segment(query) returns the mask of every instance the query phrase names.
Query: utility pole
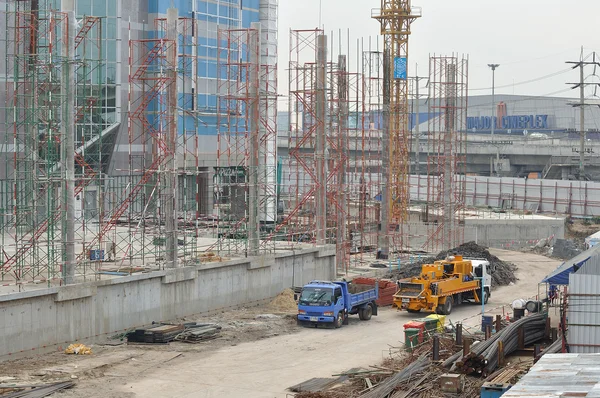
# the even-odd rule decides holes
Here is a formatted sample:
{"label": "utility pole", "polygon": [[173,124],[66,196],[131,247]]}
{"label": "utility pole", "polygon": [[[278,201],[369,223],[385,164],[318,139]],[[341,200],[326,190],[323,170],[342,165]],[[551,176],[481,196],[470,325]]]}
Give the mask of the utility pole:
{"label": "utility pole", "polygon": [[580,61],[567,61],[566,64],[573,64],[573,69],[579,68],[580,74],[580,78],[579,83],[566,83],[568,84],[580,89],[580,98],[578,103],[570,103],[572,106],[580,108],[580,127],[579,132],[580,136],[579,161],[579,180],[585,180],[585,166],[584,162],[585,158],[585,141],[586,137],[585,128],[585,106],[590,104],[585,103],[585,85],[595,84],[599,83],[585,83],[584,68],[587,65],[591,65],[600,66],[600,62],[597,61],[596,52],[591,53],[592,61],[585,61],[583,54],[583,46],[581,52]]}

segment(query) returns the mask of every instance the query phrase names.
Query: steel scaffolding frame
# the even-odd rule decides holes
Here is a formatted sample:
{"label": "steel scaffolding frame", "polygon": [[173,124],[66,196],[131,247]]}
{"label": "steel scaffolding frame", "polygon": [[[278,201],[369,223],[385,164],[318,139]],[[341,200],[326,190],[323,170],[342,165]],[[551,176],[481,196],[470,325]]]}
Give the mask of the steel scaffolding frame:
{"label": "steel scaffolding frame", "polygon": [[[170,132],[175,122],[168,96],[171,85],[176,85],[177,57],[175,41],[162,38],[129,40],[130,64],[128,110],[128,130],[130,154],[129,171],[126,185],[116,200],[116,205],[106,212],[105,220],[98,233],[90,239],[78,257],[78,262],[83,262],[89,250],[99,247],[110,237],[112,241],[120,250],[120,265],[136,266],[134,260],[138,260],[140,265],[152,260],[159,265],[163,265],[168,254],[162,247],[164,243],[161,237],[163,218],[160,205],[163,180],[177,171],[165,168],[167,159],[174,155],[172,147],[168,141]],[[132,158],[132,145],[141,145],[147,152],[143,158],[139,160]],[[126,222],[126,228],[117,231],[117,223]],[[149,235],[154,235],[152,242],[147,241]],[[146,249],[151,245],[155,246],[153,251]]]}
{"label": "steel scaffolding frame", "polygon": [[277,181],[276,161],[277,157],[276,138],[277,65],[270,62],[267,48],[263,48],[261,24],[253,23],[251,28],[218,30],[218,65],[217,88],[219,94],[217,112],[218,139],[217,148],[217,167],[215,179],[217,213],[217,241],[211,248],[217,248],[221,253],[254,255],[274,250],[274,240],[271,236],[277,219]]}
{"label": "steel scaffolding frame", "polygon": [[[81,16],[82,26],[76,33],[68,31],[74,23],[68,13],[53,10],[51,2],[39,2],[34,10],[28,2],[11,2],[6,4],[6,33],[3,49],[6,57],[5,72],[8,78],[4,86],[5,104],[4,125],[10,127],[0,143],[4,157],[1,182],[2,212],[2,263],[0,267],[0,278],[9,284],[62,282],[64,276],[65,250],[62,233],[67,225],[74,225],[76,246],[85,242],[86,233],[93,228],[93,223],[87,223],[83,198],[87,188],[99,173],[101,161],[96,152],[86,149],[88,140],[100,144],[97,134],[103,123],[90,119],[100,114],[101,103],[98,99],[102,85],[100,69],[102,63],[101,18]],[[64,144],[63,120],[72,110],[75,127],[75,197],[81,205],[74,218],[67,220],[67,212],[63,211],[66,198],[60,183],[66,179],[67,161],[61,148]],[[72,87],[75,94],[75,111],[68,103],[65,96]],[[68,55],[67,37],[75,37],[74,54]],[[67,65],[75,70],[75,79],[71,81],[69,74],[62,73]],[[78,267],[76,276],[86,276],[86,268]],[[70,63],[69,58],[75,55],[78,62]]]}
{"label": "steel scaffolding frame", "polygon": [[286,240],[292,245],[303,242],[315,243],[320,245],[325,244],[327,233],[326,214],[327,210],[326,203],[327,198],[326,185],[327,178],[325,153],[326,143],[325,129],[326,125],[326,86],[327,82],[326,37],[320,29],[312,30],[290,30],[289,87],[288,109],[290,120],[288,130],[288,159],[286,159],[286,175],[282,177],[282,199],[286,206],[286,212],[268,239],[273,239],[277,236]]}
{"label": "steel scaffolding frame", "polygon": [[430,56],[429,75],[429,147],[433,149],[428,157],[428,174],[426,216],[428,224],[428,239],[425,246],[431,252],[453,248],[464,242],[464,228],[466,184],[466,143],[465,139],[467,108],[468,59],[456,55],[450,56]]}

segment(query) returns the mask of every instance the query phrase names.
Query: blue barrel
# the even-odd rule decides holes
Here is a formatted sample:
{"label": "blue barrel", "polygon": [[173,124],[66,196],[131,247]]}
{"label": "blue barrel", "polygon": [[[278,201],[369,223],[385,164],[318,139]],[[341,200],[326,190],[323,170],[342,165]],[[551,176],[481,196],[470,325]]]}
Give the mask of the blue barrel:
{"label": "blue barrel", "polygon": [[482,318],[482,326],[481,324],[482,331],[486,332],[485,331],[486,327],[488,324],[492,330],[493,328],[493,316],[487,316],[483,315]]}

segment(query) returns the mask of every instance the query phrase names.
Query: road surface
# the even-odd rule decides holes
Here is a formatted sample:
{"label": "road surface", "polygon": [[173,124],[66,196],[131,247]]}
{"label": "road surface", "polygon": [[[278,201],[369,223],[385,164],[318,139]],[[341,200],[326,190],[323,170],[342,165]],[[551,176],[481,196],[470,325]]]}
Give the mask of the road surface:
{"label": "road surface", "polygon": [[[351,368],[376,364],[387,356],[390,346],[401,346],[403,338],[403,324],[416,316],[389,309],[382,309],[379,316],[367,322],[361,322],[354,316],[349,325],[338,330],[304,329],[296,334],[279,336],[259,341],[232,346],[209,353],[186,354],[167,363],[117,387],[113,391],[132,396],[215,398],[236,397],[259,398],[289,397],[288,387],[314,377],[327,377]],[[536,296],[538,290],[538,282],[561,262],[537,255],[495,250],[492,252],[505,260],[515,262],[519,268],[518,274],[519,280],[515,285],[502,287],[494,291],[487,307],[496,307],[495,313],[502,313],[502,305],[510,303],[516,298]],[[468,318],[464,323],[474,326],[480,324],[480,305],[466,304],[455,308],[451,318],[453,322]]]}

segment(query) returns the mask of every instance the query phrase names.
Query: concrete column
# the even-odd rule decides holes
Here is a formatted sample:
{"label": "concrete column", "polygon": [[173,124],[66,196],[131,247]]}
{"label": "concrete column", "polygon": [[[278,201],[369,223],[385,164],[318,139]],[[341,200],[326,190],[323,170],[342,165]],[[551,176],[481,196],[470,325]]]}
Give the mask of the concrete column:
{"label": "concrete column", "polygon": [[75,282],[75,269],[76,265],[74,244],[75,236],[74,230],[75,212],[75,168],[74,164],[75,142],[75,111],[76,107],[75,94],[76,85],[74,64],[75,50],[74,38],[76,34],[75,7],[74,0],[61,0],[61,9],[67,16],[67,30],[65,40],[62,47],[63,62],[62,67],[62,75],[61,94],[64,100],[61,124],[61,153],[62,169],[64,173],[64,178],[62,182],[63,206],[64,212],[63,216],[62,237],[64,265],[62,271],[62,277],[65,284],[71,284]]}
{"label": "concrete column", "polygon": [[317,125],[316,134],[316,140],[315,159],[317,182],[316,180],[315,200],[316,204],[315,208],[316,216],[316,241],[317,245],[324,245],[326,242],[326,214],[327,210],[326,195],[327,182],[326,163],[326,133],[325,129],[326,113],[326,74],[327,52],[327,35],[318,35],[317,40],[316,81],[316,121]]}
{"label": "concrete column", "polygon": [[445,130],[443,133],[443,142],[444,152],[443,156],[444,162],[443,189],[443,238],[442,242],[444,250],[457,246],[454,237],[456,236],[455,217],[454,218],[455,208],[453,194],[455,190],[454,177],[454,164],[457,148],[453,148],[455,131],[456,105],[456,64],[448,64],[446,67],[446,79],[447,93],[445,115]]}
{"label": "concrete column", "polygon": [[166,268],[176,268],[178,265],[178,235],[177,230],[178,226],[177,213],[178,168],[177,157],[178,114],[177,103],[177,58],[178,54],[177,49],[178,34],[177,30],[178,20],[178,10],[170,7],[167,11],[167,39],[173,42],[168,44],[167,57],[167,62],[172,65],[172,69],[165,72],[169,74],[170,81],[167,91],[167,110],[169,122],[166,140],[168,155],[166,162],[165,185],[165,196],[166,257]]}
{"label": "concrete column", "polygon": [[260,178],[266,188],[261,190],[260,195],[259,220],[263,223],[274,225],[277,219],[277,203],[278,197],[277,174],[277,101],[278,95],[277,90],[278,24],[278,0],[260,0],[259,9],[259,14],[261,26],[260,39],[260,87],[259,109],[261,117],[259,127],[261,142],[261,155],[259,159]]}
{"label": "concrete column", "polygon": [[384,50],[383,59],[383,98],[382,121],[382,149],[381,178],[381,194],[382,198],[381,207],[381,230],[379,235],[378,244],[380,251],[380,259],[388,259],[389,255],[389,227],[391,211],[391,194],[389,186],[390,178],[390,153],[391,149],[390,142],[390,101],[391,81],[393,73],[389,50]]}
{"label": "concrete column", "polygon": [[[347,123],[348,117],[348,84],[346,72],[346,55],[338,55],[338,74],[339,117],[338,136],[338,140],[340,153],[338,155],[338,160],[341,164],[338,167],[338,184],[341,189],[337,194],[339,205],[345,210],[347,209],[346,196],[346,183],[348,139]],[[344,268],[345,264],[346,251],[343,245],[346,235],[346,221],[347,215],[338,209],[336,211],[337,216],[336,229],[336,245],[338,249],[336,257],[336,268],[338,272]]]}
{"label": "concrete column", "polygon": [[260,157],[259,126],[260,117],[259,108],[259,89],[260,51],[261,23],[255,22],[251,24],[251,30],[249,41],[249,75],[250,119],[249,166],[248,174],[249,182],[248,225],[248,233],[249,255],[258,255],[260,241],[259,243],[260,224],[258,212],[260,206],[259,179],[259,155]]}

